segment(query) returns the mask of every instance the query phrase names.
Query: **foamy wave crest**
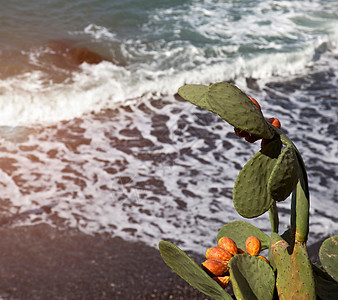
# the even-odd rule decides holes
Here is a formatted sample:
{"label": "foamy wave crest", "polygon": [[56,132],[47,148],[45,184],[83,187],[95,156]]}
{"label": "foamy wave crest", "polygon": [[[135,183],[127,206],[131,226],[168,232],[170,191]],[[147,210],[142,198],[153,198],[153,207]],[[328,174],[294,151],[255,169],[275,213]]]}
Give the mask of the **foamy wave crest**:
{"label": "foamy wave crest", "polygon": [[[227,80],[234,80],[241,85],[244,78],[251,77],[267,80],[273,76],[289,77],[306,71],[306,67],[310,65],[316,49],[309,48],[305,51],[296,53],[262,55],[246,60],[240,57],[217,63],[203,64],[191,70],[181,70],[177,68],[170,68],[165,70],[143,63],[135,64],[127,67],[117,66],[110,62],[104,61],[96,65],[82,64],[80,71],[73,72],[71,78],[60,83],[46,82],[43,71],[33,71],[0,81],[0,125],[7,125],[11,126],[38,123],[46,124],[81,116],[86,113],[95,112],[108,107],[112,108],[118,104],[144,97],[150,97],[154,94],[175,94],[179,87],[187,83],[197,83],[208,84],[212,82]],[[156,60],[157,65],[162,63]]]}
{"label": "foamy wave crest", "polygon": [[109,40],[111,41],[116,40],[116,33],[112,32],[106,27],[94,24],[90,23],[92,24],[87,25],[83,30],[77,31],[69,31],[68,33],[72,36],[86,36],[86,35],[96,40]]}
{"label": "foamy wave crest", "polygon": [[[128,77],[128,72],[124,69],[107,62],[103,62],[92,69],[89,73],[83,65],[83,72],[74,72],[71,82],[52,83],[50,84],[45,82],[44,75],[41,71],[34,71],[14,77],[8,78],[0,82],[0,124],[9,126],[24,125],[35,123],[42,123],[47,124],[80,116],[86,112],[97,111],[106,105],[109,101],[121,101],[127,96],[122,87],[118,77]],[[100,76],[96,75],[100,72]]]}

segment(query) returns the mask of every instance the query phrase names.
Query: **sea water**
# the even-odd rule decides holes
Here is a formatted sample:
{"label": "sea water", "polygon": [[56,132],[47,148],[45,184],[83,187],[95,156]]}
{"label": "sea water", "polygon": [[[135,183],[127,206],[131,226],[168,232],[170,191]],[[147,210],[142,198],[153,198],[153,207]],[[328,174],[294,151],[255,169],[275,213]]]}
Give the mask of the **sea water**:
{"label": "sea water", "polygon": [[[89,234],[103,233],[129,240],[141,240],[154,247],[162,239],[174,242],[186,250],[201,251],[215,243],[217,231],[227,222],[244,219],[237,214],[232,204],[232,189],[239,171],[260,148],[259,142],[248,144],[234,135],[232,127],[218,117],[176,97],[177,88],[188,83],[208,84],[219,81],[230,81],[259,101],[265,117],[279,117],[283,129],[294,142],[303,156],[308,172],[311,196],[310,223],[310,243],[338,232],[338,128],[338,45],[338,5],[337,1],[127,1],[94,1],[13,0],[1,2],[0,19],[0,197],[2,226],[20,226],[43,222],[62,228],[77,228]],[[281,216],[281,232],[289,225],[290,199],[278,205]],[[72,53],[83,48],[99,55],[100,60],[94,63],[74,57]],[[269,233],[268,215],[248,221]]]}

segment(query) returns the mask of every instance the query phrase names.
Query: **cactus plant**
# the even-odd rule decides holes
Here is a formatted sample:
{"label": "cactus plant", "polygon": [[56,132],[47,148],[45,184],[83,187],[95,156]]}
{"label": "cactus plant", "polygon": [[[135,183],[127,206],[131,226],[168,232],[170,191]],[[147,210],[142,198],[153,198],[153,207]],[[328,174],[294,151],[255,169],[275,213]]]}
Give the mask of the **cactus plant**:
{"label": "cactus plant", "polygon": [[[253,225],[243,221],[234,221],[223,226],[217,235],[217,242],[224,240],[233,242],[231,250],[238,248],[226,258],[229,275],[222,273],[218,280],[210,270],[205,271],[176,246],[164,241],[159,243],[160,253],[167,265],[190,284],[206,295],[215,299],[232,299],[220,286],[226,287],[230,278],[236,299],[338,299],[338,235],[328,239],[323,243],[319,254],[322,266],[311,264],[306,246],[309,229],[309,211],[310,199],[306,169],[302,158],[297,148],[281,129],[280,122],[275,117],[265,120],[258,103],[248,96],[235,86],[228,83],[220,82],[209,86],[199,85],[187,85],[180,88],[178,92],[185,99],[198,106],[217,114],[235,128],[235,134],[251,142],[262,139],[262,148],[240,171],[234,186],[233,197],[234,207],[240,215],[246,218],[254,218],[269,211],[271,227],[271,236],[267,235]],[[279,226],[277,202],[285,200],[292,193],[290,227],[283,235],[278,234]],[[243,250],[248,238],[255,241],[254,247],[248,245],[249,254],[259,255],[259,249],[269,249],[269,264],[262,257],[245,254]],[[219,270],[214,262],[210,262],[210,269]]]}

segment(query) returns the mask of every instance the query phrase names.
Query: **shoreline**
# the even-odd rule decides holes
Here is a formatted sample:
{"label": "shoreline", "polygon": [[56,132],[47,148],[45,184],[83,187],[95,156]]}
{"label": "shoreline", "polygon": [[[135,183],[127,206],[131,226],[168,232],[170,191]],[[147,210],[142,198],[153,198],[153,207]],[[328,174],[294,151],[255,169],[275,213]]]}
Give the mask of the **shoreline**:
{"label": "shoreline", "polygon": [[[26,299],[143,299],[210,299],[190,286],[166,266],[161,257],[158,250],[141,242],[133,242],[125,241],[118,237],[110,237],[106,235],[97,235],[89,236],[75,229],[61,230],[52,227],[46,224],[37,224],[37,225],[12,228],[0,228],[0,298],[17,300]],[[312,261],[316,260],[317,255],[321,241],[309,247],[309,251]],[[203,256],[189,254],[197,262],[203,261]]]}

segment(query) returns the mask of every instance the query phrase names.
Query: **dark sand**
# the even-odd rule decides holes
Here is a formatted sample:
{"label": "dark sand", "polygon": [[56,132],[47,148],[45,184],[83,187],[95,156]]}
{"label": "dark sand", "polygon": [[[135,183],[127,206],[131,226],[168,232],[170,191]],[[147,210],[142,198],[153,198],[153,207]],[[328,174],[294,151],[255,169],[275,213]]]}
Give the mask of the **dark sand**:
{"label": "dark sand", "polygon": [[[162,260],[157,249],[148,246],[142,243],[126,242],[119,238],[113,238],[101,235],[90,236],[75,230],[60,230],[42,224],[28,227],[8,228],[0,228],[0,298],[5,299],[98,299],[209,299],[191,287],[169,269]],[[318,253],[318,245],[311,246],[310,252]],[[201,262],[204,257],[194,257],[196,262]]]}
{"label": "dark sand", "polygon": [[167,267],[160,257],[158,250],[141,243],[126,242],[119,238],[112,238],[100,235],[90,236],[74,230],[58,230],[46,225],[34,225],[36,226],[0,229],[0,298],[7,299],[109,299],[208,299],[187,284]]}

